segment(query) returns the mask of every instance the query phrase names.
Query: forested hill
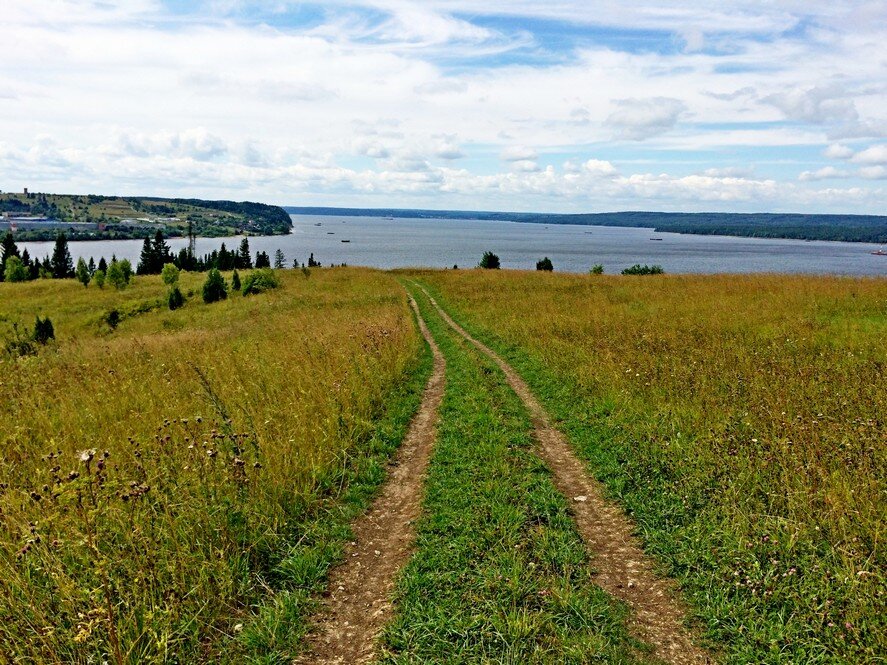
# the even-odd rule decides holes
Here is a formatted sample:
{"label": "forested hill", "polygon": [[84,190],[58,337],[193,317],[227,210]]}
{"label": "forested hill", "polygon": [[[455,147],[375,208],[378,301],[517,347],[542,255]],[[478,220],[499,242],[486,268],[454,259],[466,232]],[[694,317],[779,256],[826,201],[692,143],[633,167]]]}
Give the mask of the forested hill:
{"label": "forested hill", "polygon": [[768,238],[783,238],[856,242],[887,243],[887,216],[765,213],[692,213],[624,212],[575,214],[518,213],[478,211],[448,211],[409,209],[375,209],[308,207],[286,207],[287,212],[295,214],[419,218],[472,219],[554,224],[570,224],[652,228],[664,232]]}
{"label": "forested hill", "polygon": [[292,225],[289,215],[280,207],[252,202],[214,201],[195,199],[148,197],[125,197],[94,195],[68,195],[28,192],[24,193],[0,193],[0,231],[15,225],[17,240],[53,239],[62,230],[70,240],[143,238],[160,230],[168,237],[185,235],[190,224],[197,236],[220,237],[243,233],[255,235],[288,234]]}

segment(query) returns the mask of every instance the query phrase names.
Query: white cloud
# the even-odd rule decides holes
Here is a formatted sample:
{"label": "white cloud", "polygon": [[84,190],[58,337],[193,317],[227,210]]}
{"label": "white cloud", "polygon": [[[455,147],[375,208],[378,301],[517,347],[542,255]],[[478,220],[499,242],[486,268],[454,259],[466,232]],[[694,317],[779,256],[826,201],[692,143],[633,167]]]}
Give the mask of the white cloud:
{"label": "white cloud", "polygon": [[800,174],[798,179],[803,182],[816,181],[828,179],[846,178],[850,177],[850,173],[844,170],[841,170],[831,166],[827,166],[815,171],[805,171]]}
{"label": "white cloud", "polygon": [[510,146],[501,151],[500,156],[500,160],[513,162],[522,161],[531,161],[537,159],[538,155],[537,151],[535,149],[525,146]]}
{"label": "white cloud", "polygon": [[673,128],[682,114],[686,112],[687,107],[681,100],[665,97],[641,99],[634,98],[613,100],[614,111],[608,116],[606,123],[618,130],[621,137],[633,140],[643,140],[667,132]]}
{"label": "white cloud", "polygon": [[864,178],[869,179],[887,179],[887,166],[879,165],[875,166],[870,166],[859,168],[859,175]]}
{"label": "white cloud", "polygon": [[887,165],[887,144],[878,144],[870,147],[854,154],[851,159],[854,163],[865,164],[874,164]]}
{"label": "white cloud", "polygon": [[772,105],[781,110],[788,119],[821,124],[836,121],[845,121],[852,122],[858,120],[859,115],[852,97],[842,85],[828,85],[805,88],[796,88],[786,91],[772,94],[762,98],[762,102]]}
{"label": "white cloud", "polygon": [[853,148],[840,144],[831,144],[824,150],[823,155],[828,158],[845,160],[851,158],[854,154]]}

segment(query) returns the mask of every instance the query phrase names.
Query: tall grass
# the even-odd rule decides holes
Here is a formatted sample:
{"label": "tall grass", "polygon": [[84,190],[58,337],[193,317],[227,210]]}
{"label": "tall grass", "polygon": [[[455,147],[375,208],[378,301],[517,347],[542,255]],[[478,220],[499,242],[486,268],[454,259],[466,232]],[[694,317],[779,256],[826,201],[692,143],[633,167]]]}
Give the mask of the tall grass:
{"label": "tall grass", "polygon": [[[74,281],[0,284],[0,317],[29,324],[36,314],[52,317],[59,338],[34,356],[0,359],[0,653],[23,662],[109,662],[215,661],[274,588],[281,556],[302,537],[302,527],[336,469],[347,465],[413,363],[420,345],[400,288],[391,278],[371,271],[339,270],[282,274],[282,288],[261,295],[204,305],[197,295],[176,312],[154,306],[166,293],[159,278],[139,278],[127,291],[85,289]],[[182,291],[199,291],[200,276],[182,274]],[[112,308],[125,314],[115,331],[104,320]]]}
{"label": "tall grass", "polygon": [[887,592],[885,547],[887,418],[887,280],[773,276],[589,277],[472,271],[427,274],[449,308],[481,336],[505,352],[527,377],[612,491],[635,516],[648,546],[683,583],[710,632],[733,662],[870,662],[887,652]]}

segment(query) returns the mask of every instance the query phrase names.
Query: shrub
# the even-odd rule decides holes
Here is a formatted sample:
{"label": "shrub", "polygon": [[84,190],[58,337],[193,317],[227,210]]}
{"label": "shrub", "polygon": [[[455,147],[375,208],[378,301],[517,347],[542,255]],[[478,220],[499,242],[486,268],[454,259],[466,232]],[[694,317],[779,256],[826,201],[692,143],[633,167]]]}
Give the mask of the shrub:
{"label": "shrub", "polygon": [[232,276],[232,281],[231,283],[233,292],[239,292],[241,289],[241,282],[239,274],[237,270],[235,269]]}
{"label": "shrub", "polygon": [[172,287],[178,283],[180,272],[178,268],[173,263],[166,263],[163,267],[161,273],[162,280],[165,285]]}
{"label": "shrub", "polygon": [[121,318],[120,312],[116,309],[112,309],[105,315],[104,319],[111,329],[116,329],[120,322]]}
{"label": "shrub", "polygon": [[5,340],[4,350],[9,355],[15,357],[21,357],[36,354],[37,351],[33,340],[33,335],[26,335],[19,326],[18,323],[13,323],[11,333]]}
{"label": "shrub", "polygon": [[106,275],[104,270],[96,270],[93,276],[93,280],[97,286],[101,289],[103,289],[105,282]]}
{"label": "shrub", "polygon": [[123,259],[118,262],[125,278],[126,284],[129,284],[134,274],[134,271],[131,262],[127,259]]}
{"label": "shrub", "polygon": [[51,339],[55,339],[54,326],[49,318],[41,319],[38,315],[36,318],[33,334],[33,340],[38,343],[45,345]]}
{"label": "shrub", "polygon": [[217,268],[213,268],[209,272],[206,280],[203,286],[202,292],[202,296],[205,303],[211,303],[226,299],[228,296],[228,289],[227,284],[220,272]]}
{"label": "shrub", "polygon": [[604,268],[602,264],[595,264],[589,271],[591,275],[599,275],[603,274],[604,270]]}
{"label": "shrub", "polygon": [[541,260],[536,262],[536,271],[553,271],[553,265],[550,259],[546,256]]}
{"label": "shrub", "polygon": [[624,275],[650,275],[663,274],[664,270],[661,266],[657,265],[650,266],[646,265],[635,264],[634,266],[624,269],[621,274]]}
{"label": "shrub", "polygon": [[498,256],[490,251],[486,251],[483,255],[478,267],[485,269],[500,269],[500,260]]}
{"label": "shrub", "polygon": [[10,282],[22,282],[27,280],[29,276],[28,270],[22,261],[18,256],[13,255],[7,259],[4,274],[5,281]]}
{"label": "shrub", "polygon": [[264,268],[255,270],[245,278],[242,290],[243,295],[257,294],[267,290],[279,287],[279,281],[277,277],[270,268]]}
{"label": "shrub", "polygon": [[169,291],[168,298],[168,306],[170,310],[175,310],[183,306],[185,300],[180,288],[176,285]]}

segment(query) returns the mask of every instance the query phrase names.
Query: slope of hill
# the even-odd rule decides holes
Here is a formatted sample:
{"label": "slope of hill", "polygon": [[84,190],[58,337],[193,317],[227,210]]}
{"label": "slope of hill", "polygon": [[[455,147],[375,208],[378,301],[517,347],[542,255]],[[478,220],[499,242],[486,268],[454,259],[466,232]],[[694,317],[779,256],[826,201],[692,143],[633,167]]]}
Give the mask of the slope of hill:
{"label": "slope of hill", "polygon": [[253,202],[211,201],[196,199],[170,199],[155,197],[126,197],[91,195],[65,195],[28,192],[0,194],[0,230],[16,225],[18,240],[52,240],[62,229],[71,240],[143,238],[159,229],[168,237],[185,235],[190,223],[198,236],[217,237],[245,233],[256,235],[288,234],[291,224],[289,216],[279,207]]}

